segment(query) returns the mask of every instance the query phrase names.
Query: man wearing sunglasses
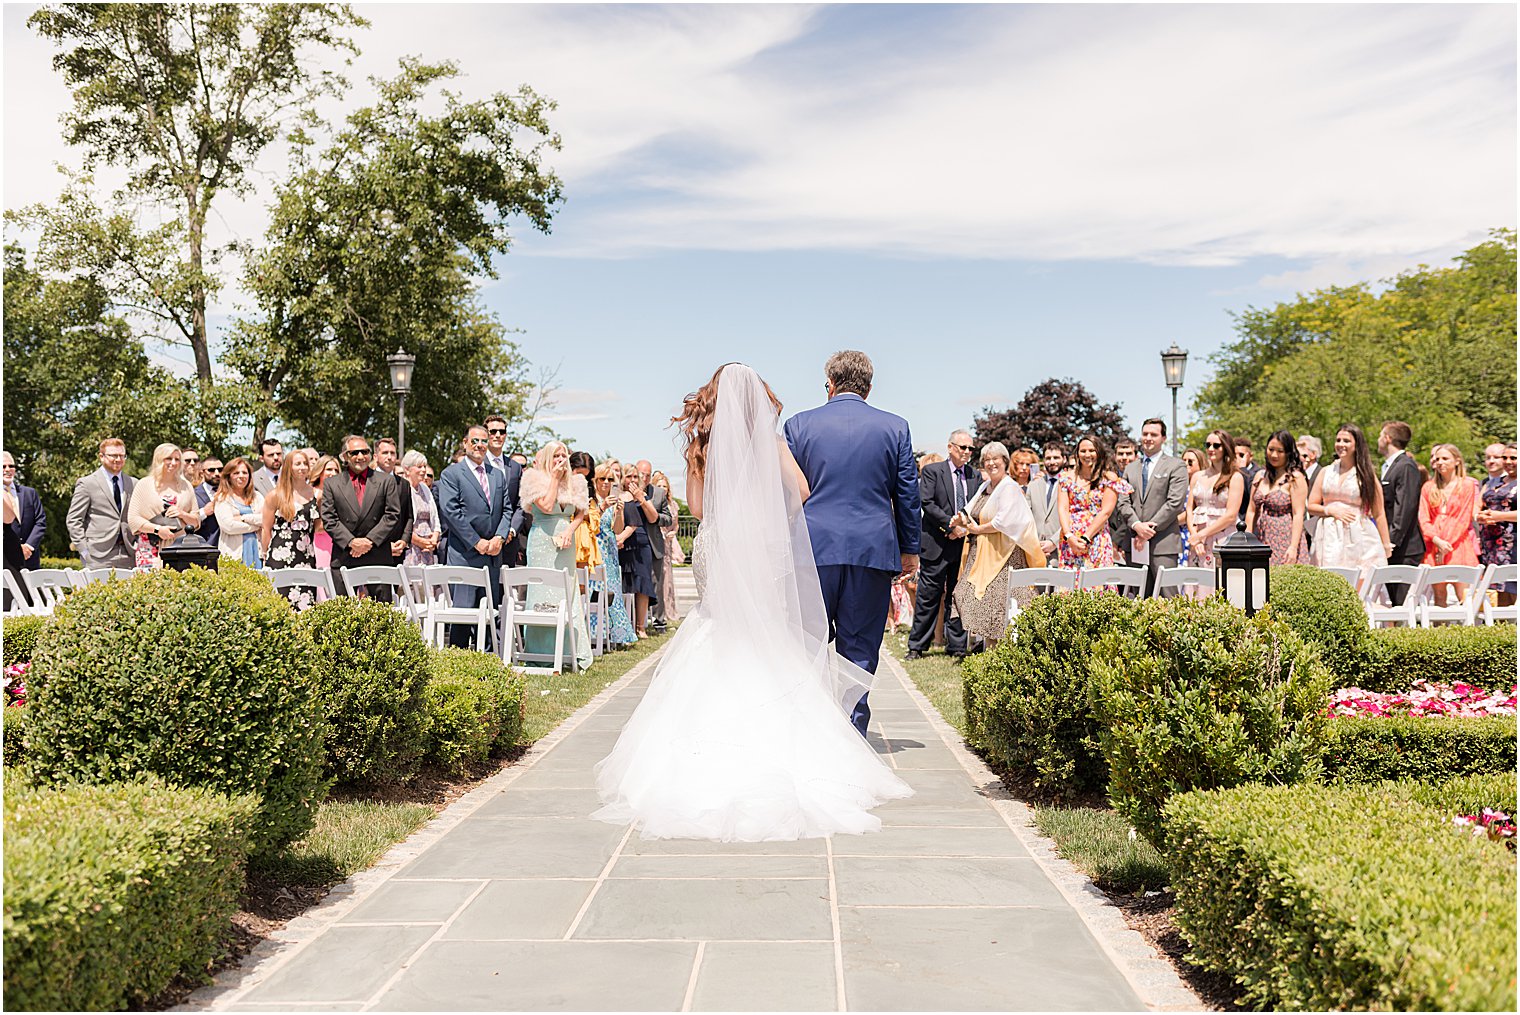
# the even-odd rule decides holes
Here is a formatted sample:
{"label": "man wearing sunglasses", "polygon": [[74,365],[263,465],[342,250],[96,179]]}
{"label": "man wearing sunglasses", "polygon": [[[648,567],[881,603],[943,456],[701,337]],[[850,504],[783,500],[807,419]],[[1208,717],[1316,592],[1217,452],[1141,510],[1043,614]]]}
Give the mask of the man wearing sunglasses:
{"label": "man wearing sunglasses", "polygon": [[[216,521],[213,502],[218,489],[223,468],[222,460],[214,456],[210,456],[200,461],[201,480],[193,485],[201,516],[201,523],[198,533],[209,545],[216,546],[219,538],[219,525]],[[186,457],[186,452],[182,452],[182,457]]]}
{"label": "man wearing sunglasses", "polygon": [[[363,436],[351,435],[344,439],[342,457],[347,469],[324,483],[320,511],[323,522],[333,544],[331,566],[335,589],[343,589],[341,567],[392,566],[395,562],[389,545],[398,531],[401,512],[399,488],[393,476],[373,469],[371,443]],[[391,591],[387,586],[370,586],[369,595],[382,601],[390,601]]]}
{"label": "man wearing sunglasses", "polygon": [[[449,564],[487,568],[493,595],[499,595],[499,577],[503,559],[516,541],[524,515],[519,502],[519,487],[523,469],[507,457],[504,469],[497,469],[486,462],[490,438],[486,427],[471,427],[463,441],[464,458],[446,467],[436,483],[435,497],[446,526]],[[456,588],[453,603],[458,608],[473,608],[479,601],[482,589]],[[468,647],[474,628],[461,624],[450,625],[450,645]]]}

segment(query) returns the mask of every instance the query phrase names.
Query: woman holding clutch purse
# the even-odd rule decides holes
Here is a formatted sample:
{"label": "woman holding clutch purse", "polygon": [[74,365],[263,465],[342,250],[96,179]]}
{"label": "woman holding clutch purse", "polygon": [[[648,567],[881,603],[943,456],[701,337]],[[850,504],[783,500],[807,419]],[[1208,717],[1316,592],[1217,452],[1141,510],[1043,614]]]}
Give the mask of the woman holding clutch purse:
{"label": "woman holding clutch purse", "polygon": [[200,515],[193,489],[182,473],[182,459],[178,444],[164,443],[156,446],[149,474],[134,487],[127,511],[127,525],[135,538],[135,565],[137,570],[151,570],[163,566],[159,550],[184,534],[185,530],[199,528]]}
{"label": "woman holding clutch purse", "polygon": [[1009,475],[1010,453],[1001,442],[993,442],[981,449],[980,464],[987,477],[962,511],[952,518],[950,538],[977,537],[965,541],[960,576],[953,593],[953,601],[968,635],[986,640],[989,648],[1004,636],[1008,625],[1010,593],[1022,608],[1032,599],[1033,589],[1009,590],[1009,573],[1015,569],[1046,566],[1046,559],[1039,545],[1033,517],[1019,485]]}

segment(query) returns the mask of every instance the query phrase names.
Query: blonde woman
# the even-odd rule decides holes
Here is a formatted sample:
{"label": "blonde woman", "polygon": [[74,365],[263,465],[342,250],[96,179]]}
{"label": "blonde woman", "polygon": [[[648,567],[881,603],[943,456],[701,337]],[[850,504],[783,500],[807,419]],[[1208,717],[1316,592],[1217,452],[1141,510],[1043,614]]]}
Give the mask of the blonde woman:
{"label": "blonde woman", "polygon": [[679,542],[679,506],[673,495],[668,478],[663,472],[655,471],[651,477],[651,484],[664,491],[671,511],[672,521],[670,525],[662,527],[666,566],[662,570],[663,580],[660,591],[660,599],[664,606],[664,619],[667,624],[675,624],[679,619],[673,566],[685,564],[685,556]]}
{"label": "blonde woman", "polygon": [[596,536],[606,571],[605,586],[593,584],[593,591],[606,595],[609,615],[609,639],[614,646],[624,646],[637,642],[637,636],[626,608],[622,590],[622,574],[616,534],[621,530],[623,520],[621,474],[621,464],[616,458],[609,458],[597,466],[594,472],[595,507],[599,515]]}
{"label": "blonde woman", "polygon": [[[533,516],[526,547],[527,566],[573,572],[575,565],[574,530],[578,520],[588,509],[588,491],[585,477],[572,473],[568,448],[560,441],[551,441],[540,449],[531,466],[523,472],[519,488],[519,495],[523,510]],[[584,606],[578,589],[572,581],[571,625],[572,643],[577,669],[586,670],[593,659]],[[543,628],[532,628],[524,633],[524,648],[530,654],[552,655],[555,634]],[[536,585],[528,588],[527,605],[529,609],[541,604],[557,604],[563,600],[563,591]]]}
{"label": "blonde woman", "polygon": [[127,520],[129,530],[135,537],[135,567],[139,570],[151,570],[162,566],[160,551],[184,533],[185,529],[198,529],[201,515],[192,486],[182,474],[182,458],[178,444],[162,443],[156,447],[149,473],[135,485],[128,507]]}
{"label": "blonde woman", "polygon": [[[1431,478],[1423,484],[1420,501],[1419,523],[1426,546],[1423,564],[1479,566],[1475,536],[1476,519],[1482,506],[1478,481],[1467,475],[1462,454],[1454,444],[1436,444],[1430,452]],[[1467,586],[1463,583],[1440,583],[1431,588],[1438,605],[1444,606],[1452,588],[1460,600],[1466,598]]]}

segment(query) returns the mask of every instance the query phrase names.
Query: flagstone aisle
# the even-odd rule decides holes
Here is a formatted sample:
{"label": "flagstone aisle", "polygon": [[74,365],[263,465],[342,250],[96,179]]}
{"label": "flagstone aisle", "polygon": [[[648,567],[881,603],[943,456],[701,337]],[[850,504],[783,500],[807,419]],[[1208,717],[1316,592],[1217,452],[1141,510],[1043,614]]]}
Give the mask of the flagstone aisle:
{"label": "flagstone aisle", "polygon": [[1011,800],[891,660],[884,659],[873,701],[872,742],[917,794],[880,808],[881,833],[761,845],[641,840],[626,829],[587,820],[596,803],[591,773],[648,687],[656,656],[599,696],[514,766],[477,788],[371,870],[362,873],[192,999],[188,1008],[220,1010],[1126,1010],[1198,1007],[1198,1001],[1110,905],[1029,827],[1027,809]]}

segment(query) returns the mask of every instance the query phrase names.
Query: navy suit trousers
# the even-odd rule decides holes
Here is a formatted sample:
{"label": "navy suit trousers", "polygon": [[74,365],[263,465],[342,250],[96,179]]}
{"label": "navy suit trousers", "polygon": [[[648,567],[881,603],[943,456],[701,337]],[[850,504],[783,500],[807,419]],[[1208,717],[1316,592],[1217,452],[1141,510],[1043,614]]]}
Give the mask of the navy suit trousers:
{"label": "navy suit trousers", "polygon": [[[819,565],[817,569],[824,603],[836,652],[868,673],[876,673],[890,602],[891,584],[896,572],[860,566],[842,565]],[[851,721],[864,737],[870,717],[868,695],[863,695],[853,710]]]}

